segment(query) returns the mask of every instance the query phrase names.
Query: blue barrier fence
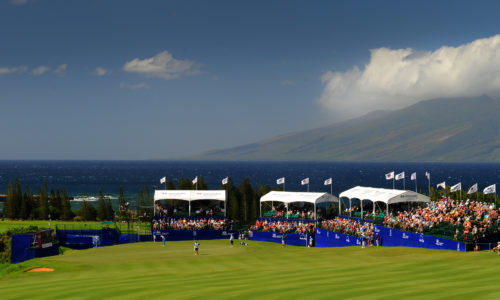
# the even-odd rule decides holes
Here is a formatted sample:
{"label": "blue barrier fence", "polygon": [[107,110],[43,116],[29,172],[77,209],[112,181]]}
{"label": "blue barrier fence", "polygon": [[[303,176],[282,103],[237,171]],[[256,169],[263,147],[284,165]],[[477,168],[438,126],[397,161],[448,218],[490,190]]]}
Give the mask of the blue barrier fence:
{"label": "blue barrier fence", "polygon": [[114,245],[119,243],[119,236],[118,232],[114,229],[90,230],[61,230],[57,229],[56,234],[57,238],[62,246],[68,247],[74,249],[85,249],[97,246],[109,246]]}
{"label": "blue barrier fence", "polygon": [[18,235],[13,235],[11,242],[11,263],[13,264],[28,260],[33,258],[51,256],[59,254],[59,244],[56,243],[49,247],[41,248],[31,248],[31,234],[20,234]]}
{"label": "blue barrier fence", "polygon": [[356,237],[351,236],[322,229],[316,228],[315,233],[315,237],[316,241],[315,246],[318,247],[335,247],[356,246],[361,246],[361,239]]}
{"label": "blue barrier fence", "polygon": [[[445,250],[464,251],[470,250],[471,246],[472,245],[461,242],[414,233],[394,229],[378,226],[374,226],[375,240],[378,233],[380,246],[393,247],[410,247]],[[316,228],[316,247],[337,247],[361,245],[361,240],[359,238]]]}
{"label": "blue barrier fence", "polygon": [[420,234],[378,226],[374,226],[374,230],[375,234],[379,234],[381,246],[396,246],[411,247],[446,250],[465,251],[467,250],[467,243],[455,241],[443,238],[439,238],[422,234]]}
{"label": "blue barrier fence", "polygon": [[282,237],[284,237],[285,243],[286,245],[303,246],[308,246],[309,235],[305,234],[288,233],[272,232],[252,231],[252,240],[269,242],[280,243],[282,242]]}
{"label": "blue barrier fence", "polygon": [[238,232],[234,230],[158,230],[152,233],[155,235],[157,241],[161,241],[161,235],[165,236],[168,242],[169,241],[199,240],[225,239],[229,239],[229,238],[232,233],[234,238],[237,238]]}

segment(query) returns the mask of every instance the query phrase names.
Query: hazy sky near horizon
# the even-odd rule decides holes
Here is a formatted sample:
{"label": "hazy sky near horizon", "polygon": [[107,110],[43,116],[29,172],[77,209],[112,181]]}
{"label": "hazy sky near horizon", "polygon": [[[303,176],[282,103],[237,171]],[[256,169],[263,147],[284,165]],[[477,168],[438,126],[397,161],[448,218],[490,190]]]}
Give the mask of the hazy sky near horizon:
{"label": "hazy sky near horizon", "polygon": [[500,3],[493,1],[244,1],[130,1],[0,0],[0,159],[166,159],[179,158],[213,149],[239,145],[290,132],[327,125],[377,109],[396,109],[430,97],[471,96],[486,93],[496,97],[500,94]]}

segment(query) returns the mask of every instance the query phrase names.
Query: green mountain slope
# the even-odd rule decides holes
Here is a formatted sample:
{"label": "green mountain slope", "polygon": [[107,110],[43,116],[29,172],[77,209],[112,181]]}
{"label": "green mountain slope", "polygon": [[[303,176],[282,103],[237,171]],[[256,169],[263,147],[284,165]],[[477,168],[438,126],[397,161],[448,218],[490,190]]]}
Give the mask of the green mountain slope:
{"label": "green mountain slope", "polygon": [[191,158],[209,160],[274,160],[299,161],[415,161],[500,161],[500,101],[486,95],[474,98],[435,99],[423,101],[403,109],[391,112],[375,112],[359,118],[317,129],[287,134],[259,142],[226,149],[210,151]]}

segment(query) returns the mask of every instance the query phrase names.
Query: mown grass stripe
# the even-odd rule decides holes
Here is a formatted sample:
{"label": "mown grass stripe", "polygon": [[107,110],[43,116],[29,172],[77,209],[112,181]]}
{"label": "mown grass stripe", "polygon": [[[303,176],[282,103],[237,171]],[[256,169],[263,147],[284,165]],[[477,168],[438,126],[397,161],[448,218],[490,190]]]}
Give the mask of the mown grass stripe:
{"label": "mown grass stripe", "polygon": [[320,249],[295,247],[251,241],[248,247],[237,246],[231,248],[226,240],[202,241],[199,257],[193,255],[192,242],[169,242],[165,248],[159,243],[140,243],[69,252],[64,255],[33,260],[23,263],[26,267],[45,266],[54,268],[56,272],[50,273],[29,274],[20,272],[0,278],[1,299],[27,298],[48,299],[93,299],[97,298],[116,299],[164,298],[175,299],[185,299],[214,298],[218,299],[251,298],[304,298],[308,299],[357,298],[461,298],[465,296],[475,298],[488,298],[500,295],[496,287],[499,277],[500,256],[489,253],[460,253],[456,252],[406,248],[373,248],[361,249],[357,247]]}

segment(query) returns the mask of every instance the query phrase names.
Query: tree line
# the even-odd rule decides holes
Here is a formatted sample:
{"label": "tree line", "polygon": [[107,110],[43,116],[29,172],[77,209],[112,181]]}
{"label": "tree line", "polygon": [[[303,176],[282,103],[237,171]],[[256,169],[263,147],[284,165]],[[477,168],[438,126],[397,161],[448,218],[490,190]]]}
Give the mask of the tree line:
{"label": "tree line", "polygon": [[[445,196],[455,200],[460,200],[460,199],[464,200],[469,199],[472,201],[478,201],[492,203],[496,203],[496,194],[484,194],[483,192],[479,191],[475,193],[468,195],[466,190],[460,191],[450,192],[450,186],[446,186],[446,188],[437,190],[435,187],[431,186],[430,188],[430,192],[429,196],[432,201],[436,201],[440,200]],[[420,193],[424,193],[421,191],[420,189]]]}
{"label": "tree line", "polygon": [[50,219],[49,218],[64,220],[70,220],[74,218],[74,213],[71,209],[70,200],[65,189],[52,190],[49,191],[45,182],[41,187],[38,187],[37,194],[26,185],[23,192],[19,180],[16,178],[13,184],[9,181],[6,192],[6,199],[4,205],[3,213],[5,217],[13,219]]}
{"label": "tree line", "polygon": [[[131,209],[132,204],[127,201],[124,195],[123,188],[119,188],[117,209],[113,209],[110,199],[99,189],[97,206],[90,201],[82,201],[80,209],[75,210],[71,209],[70,197],[64,189],[49,190],[45,182],[38,188],[36,193],[27,186],[22,191],[20,181],[16,178],[13,183],[9,181],[6,192],[6,199],[3,212],[5,217],[11,219],[44,219],[65,220],[92,221],[98,220],[102,221],[106,220],[113,221],[118,220],[129,221],[136,219],[147,221],[152,219],[153,211],[152,194],[147,186],[139,190],[137,195],[136,210]],[[245,178],[239,186],[235,185],[232,179],[228,177],[228,184],[218,186],[227,193],[226,209],[228,218],[244,224],[251,224],[259,215],[259,209],[260,197],[269,192],[271,188],[262,184],[256,188],[252,186],[249,179]],[[208,186],[203,176],[199,176],[197,184],[193,184],[190,178],[180,178],[176,185],[170,177],[166,183],[166,189],[173,190],[208,190]],[[279,185],[275,190],[280,190]]]}

